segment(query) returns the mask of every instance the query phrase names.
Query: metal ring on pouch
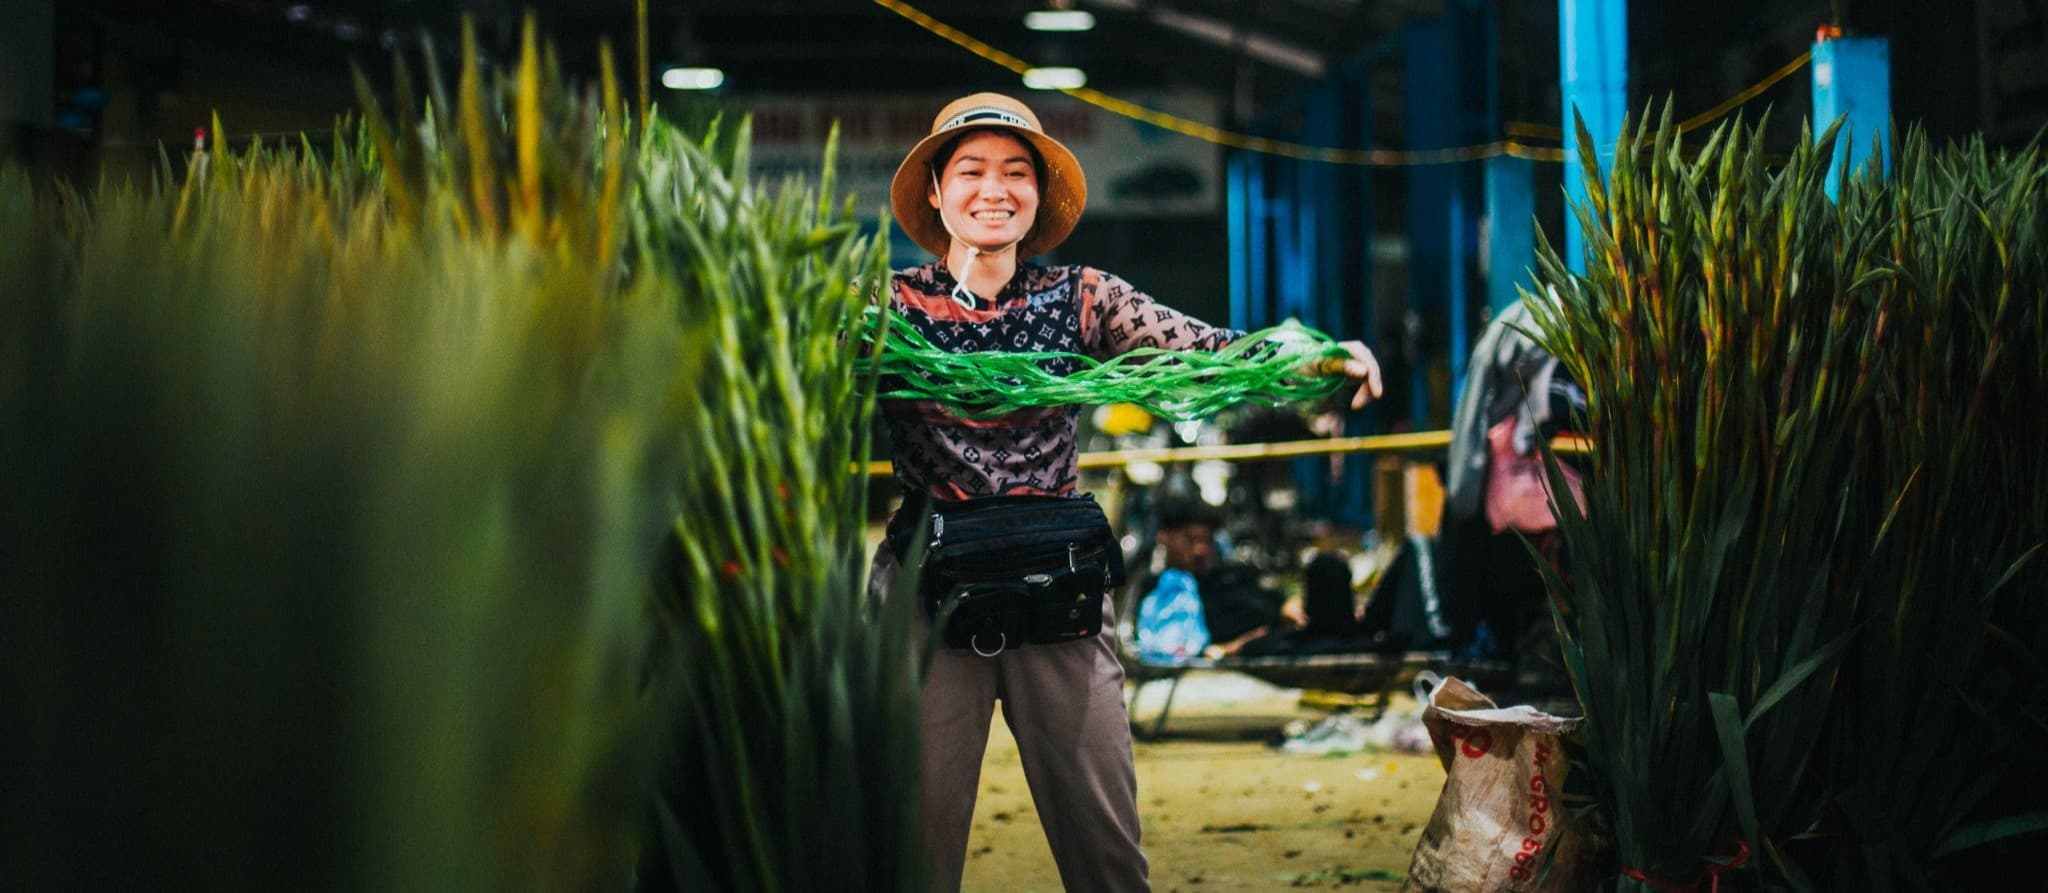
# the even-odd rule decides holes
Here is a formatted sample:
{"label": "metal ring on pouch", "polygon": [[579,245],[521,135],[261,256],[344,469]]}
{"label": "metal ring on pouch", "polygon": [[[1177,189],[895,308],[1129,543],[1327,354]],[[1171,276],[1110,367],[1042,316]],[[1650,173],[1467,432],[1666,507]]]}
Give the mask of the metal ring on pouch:
{"label": "metal ring on pouch", "polygon": [[984,652],[978,647],[978,633],[970,637],[970,648],[978,655],[985,658],[991,658],[1001,653],[1007,647],[1007,633],[999,632],[1000,643],[994,651]]}

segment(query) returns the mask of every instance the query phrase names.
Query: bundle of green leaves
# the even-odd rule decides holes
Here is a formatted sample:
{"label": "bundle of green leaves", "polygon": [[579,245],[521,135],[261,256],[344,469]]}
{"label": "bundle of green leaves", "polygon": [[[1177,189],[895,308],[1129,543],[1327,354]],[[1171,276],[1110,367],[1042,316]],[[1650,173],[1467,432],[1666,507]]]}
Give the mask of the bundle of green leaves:
{"label": "bundle of green leaves", "polygon": [[2019,411],[2048,398],[2044,369],[2043,162],[2035,151],[1993,157],[1980,146],[1933,151],[1917,136],[1903,142],[1896,173],[1869,172],[1828,183],[1834,131],[1806,140],[1781,164],[1767,163],[1759,128],[1722,127],[1697,154],[1683,149],[1667,112],[1660,126],[1624,129],[1610,182],[1583,153],[1590,200],[1576,211],[1587,235],[1586,273],[1575,273],[1545,244],[1533,307],[1541,340],[1587,389],[1594,447],[1583,512],[1560,512],[1572,560],[1568,574],[1550,573],[1569,668],[1586,712],[1587,761],[1601,812],[1617,843],[1624,889],[1702,883],[1710,876],[1804,889],[1815,876],[1870,889],[1947,884],[1964,868],[1942,856],[2042,826],[2041,816],[1984,797],[2001,781],[2028,780],[2038,809],[2042,773],[2000,758],[2003,745],[2041,734],[2043,575],[2033,555],[2048,528],[2048,480],[2030,454],[2048,433],[2039,414]]}
{"label": "bundle of green leaves", "polygon": [[[429,62],[423,91],[400,64],[383,99],[363,87],[364,119],[326,144],[215,150],[165,168],[154,187],[105,186],[85,194],[0,170],[0,459],[10,471],[1,508],[0,688],[22,717],[21,756],[0,769],[6,875],[24,888],[616,889],[653,878],[651,853],[667,852],[683,888],[895,888],[917,858],[900,763],[870,763],[875,748],[915,739],[915,666],[901,622],[892,636],[859,599],[861,482],[843,471],[863,457],[873,381],[850,376],[840,336],[860,310],[849,283],[885,265],[829,191],[765,190],[744,180],[744,138],[691,140],[658,122],[636,129],[608,71],[596,90],[565,86],[530,25],[513,70],[487,74],[468,35],[452,85]],[[881,815],[864,835],[788,835],[797,822]],[[778,839],[830,839],[845,845],[759,859]],[[662,790],[683,830],[655,832]]]}
{"label": "bundle of green leaves", "polygon": [[878,372],[856,373],[862,329],[887,320],[866,315],[870,289],[888,276],[884,239],[859,235],[851,200],[835,204],[830,162],[815,190],[793,179],[770,189],[746,180],[749,128],[743,123],[728,137],[715,127],[698,142],[658,126],[644,143],[635,231],[638,257],[672,271],[686,331],[709,347],[682,423],[692,433],[670,561],[660,600],[670,653],[657,678],[680,710],[658,806],[658,853],[643,873],[642,886],[679,889],[897,891],[921,887],[924,858],[917,827],[919,655],[911,643],[912,597],[876,604],[864,597],[866,468]]}

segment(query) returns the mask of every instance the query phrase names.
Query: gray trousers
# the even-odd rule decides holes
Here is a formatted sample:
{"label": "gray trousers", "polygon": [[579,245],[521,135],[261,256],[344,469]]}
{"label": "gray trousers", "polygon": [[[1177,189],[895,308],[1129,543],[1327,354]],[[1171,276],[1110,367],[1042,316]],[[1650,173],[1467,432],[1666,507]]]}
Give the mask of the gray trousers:
{"label": "gray trousers", "polygon": [[[995,703],[1000,701],[1006,723],[1015,736],[1029,789],[1065,889],[1074,893],[1149,891],[1147,860],[1141,851],[1131,733],[1123,700],[1123,671],[1117,656],[1112,600],[1105,599],[1103,633],[1090,639],[1004,651],[991,658],[939,646],[925,680],[922,701],[922,828],[930,853],[930,890],[936,893],[959,891],[981,769]],[[897,558],[885,543],[877,552],[870,581],[871,593],[886,594],[897,570]],[[924,642],[930,630],[919,611],[917,642]]]}

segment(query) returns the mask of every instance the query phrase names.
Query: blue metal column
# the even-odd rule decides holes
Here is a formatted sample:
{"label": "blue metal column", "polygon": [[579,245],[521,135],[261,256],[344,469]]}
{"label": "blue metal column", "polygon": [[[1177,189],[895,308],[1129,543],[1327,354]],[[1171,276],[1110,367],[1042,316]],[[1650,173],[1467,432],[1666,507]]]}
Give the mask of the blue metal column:
{"label": "blue metal column", "polygon": [[1489,309],[1497,315],[1518,301],[1518,288],[1530,281],[1530,271],[1535,266],[1534,211],[1534,164],[1532,160],[1503,155],[1488,159],[1485,170],[1486,184],[1486,218],[1488,222],[1487,257],[1487,292]]}
{"label": "blue metal column", "polygon": [[1231,326],[1240,329],[1256,329],[1266,314],[1271,280],[1270,224],[1268,211],[1269,167],[1267,157],[1254,152],[1235,152],[1235,176],[1233,186],[1233,225],[1239,229],[1233,236],[1233,264],[1238,280],[1234,282]]}
{"label": "blue metal column", "polygon": [[[1338,315],[1340,336],[1358,338],[1383,358],[1388,353],[1382,341],[1376,306],[1374,244],[1377,223],[1374,211],[1374,168],[1359,167],[1346,171],[1345,199],[1351,203],[1353,223],[1333,253],[1344,259],[1347,272],[1344,280],[1351,290],[1343,302],[1348,312]],[[1375,524],[1373,458],[1366,454],[1351,454],[1344,459],[1341,504],[1334,515],[1341,521],[1366,530]],[[1371,74],[1367,60],[1361,59],[1342,68],[1343,98],[1355,117],[1348,122],[1358,147],[1375,146]],[[1378,404],[1371,404],[1362,412],[1346,412],[1344,435],[1361,436],[1377,433],[1383,412]]]}
{"label": "blue metal column", "polygon": [[[1309,325],[1317,325],[1311,276],[1316,220],[1312,183],[1314,176],[1311,162],[1276,156],[1270,161],[1275,171],[1272,216],[1274,235],[1275,301],[1270,313],[1259,325],[1275,325],[1289,318],[1298,319]],[[1289,470],[1301,507],[1311,508],[1318,504],[1322,495],[1322,476],[1316,473],[1314,457],[1302,457],[1289,461]]]}
{"label": "blue metal column", "polygon": [[1445,170],[1450,184],[1445,211],[1446,241],[1445,293],[1447,360],[1450,384],[1441,418],[1431,415],[1425,428],[1448,427],[1451,403],[1459,392],[1470,347],[1469,295],[1470,291],[1468,264],[1477,254],[1477,222],[1466,164]]}
{"label": "blue metal column", "polygon": [[[1338,195],[1338,183],[1351,172],[1329,163],[1297,161],[1298,220],[1301,238],[1298,274],[1308,285],[1300,318],[1306,324],[1342,338],[1354,337],[1344,333],[1342,298],[1345,291],[1342,260],[1346,222]],[[1302,140],[1312,146],[1338,146],[1342,140],[1341,74],[1333,71],[1325,80],[1305,90],[1302,99]],[[1340,482],[1331,480],[1329,457],[1302,457],[1293,461],[1292,473],[1302,498],[1302,506],[1326,515],[1337,509]]]}
{"label": "blue metal column", "polygon": [[1273,166],[1270,158],[1255,152],[1237,151],[1230,158],[1228,190],[1231,262],[1231,327],[1241,329],[1262,328],[1271,316],[1274,262],[1272,212]]}
{"label": "blue metal column", "polygon": [[[1433,359],[1445,362],[1440,381],[1452,383],[1452,394],[1469,350],[1470,269],[1476,257],[1478,216],[1483,178],[1479,167],[1463,162],[1410,167],[1408,210],[1410,311],[1424,322],[1424,330],[1441,332],[1442,355],[1425,346],[1408,364],[1410,421],[1420,430],[1448,422],[1449,394],[1433,393],[1428,381]],[[1454,7],[1444,20],[1404,28],[1404,120],[1411,148],[1423,150],[1482,142],[1489,137],[1486,35],[1491,13],[1473,2]],[[1432,397],[1443,397],[1443,403],[1433,406]]]}
{"label": "blue metal column", "polygon": [[1838,118],[1844,118],[1825,186],[1829,198],[1835,198],[1846,160],[1852,174],[1860,171],[1876,151],[1882,172],[1890,172],[1890,107],[1888,39],[1881,37],[1838,38],[1821,38],[1812,48],[1812,76],[1815,129],[1823,129]]}
{"label": "blue metal column", "polygon": [[[1496,12],[1487,0],[1460,0],[1447,6],[1446,17],[1451,26],[1449,63],[1452,67],[1455,103],[1453,144],[1470,146],[1498,140],[1501,126],[1498,108]],[[1473,341],[1472,298],[1475,286],[1470,280],[1479,273],[1480,223],[1485,209],[1486,183],[1484,166],[1461,162],[1455,166],[1451,210],[1451,259],[1446,328],[1450,382],[1442,416],[1431,423],[1447,425],[1465,373],[1469,351]]]}
{"label": "blue metal column", "polygon": [[1588,193],[1578,160],[1578,139],[1574,114],[1582,118],[1593,141],[1603,183],[1613,164],[1616,141],[1627,107],[1627,24],[1625,0],[1559,0],[1561,88],[1566,169],[1564,178],[1568,202],[1565,217],[1565,258],[1570,269],[1580,272],[1585,270],[1584,235],[1572,206],[1585,204]]}
{"label": "blue metal column", "polygon": [[1267,303],[1257,309],[1253,321],[1253,327],[1263,327],[1277,322],[1273,312],[1286,304],[1295,285],[1292,279],[1293,268],[1292,257],[1295,251],[1294,186],[1293,162],[1280,158],[1267,158],[1264,163],[1267,172],[1266,215],[1269,238],[1266,260],[1269,285]]}
{"label": "blue metal column", "polygon": [[[1452,227],[1456,169],[1448,165],[1429,165],[1406,168],[1409,183],[1407,205],[1409,315],[1424,321],[1435,311],[1444,309],[1452,287]],[[1452,118],[1457,97],[1451,78],[1456,68],[1450,63],[1449,27],[1442,21],[1411,24],[1404,28],[1403,116],[1409,148],[1424,150],[1452,145]],[[1408,418],[1418,431],[1429,427],[1429,392],[1426,349],[1417,349],[1414,356],[1405,356]]]}
{"label": "blue metal column", "polygon": [[1284,274],[1288,284],[1282,295],[1277,312],[1272,322],[1276,324],[1288,318],[1297,318],[1305,325],[1323,327],[1317,276],[1317,248],[1318,230],[1323,218],[1317,188],[1319,163],[1299,160],[1282,161],[1290,170],[1289,178],[1292,200],[1288,225],[1291,232],[1291,250],[1281,258],[1288,267]]}
{"label": "blue metal column", "polygon": [[1289,316],[1305,316],[1308,312],[1311,284],[1308,279],[1309,230],[1313,223],[1303,183],[1305,177],[1304,162],[1286,158],[1273,158],[1269,163],[1273,171],[1272,203],[1270,209],[1273,232],[1273,260],[1274,282],[1272,302],[1256,325],[1273,326]]}
{"label": "blue metal column", "polygon": [[1247,315],[1242,328],[1251,329],[1262,327],[1270,315],[1273,276],[1272,221],[1270,197],[1273,189],[1272,164],[1269,156],[1253,153],[1249,158],[1251,175],[1247,192],[1247,221],[1249,230],[1248,251],[1249,267]]}
{"label": "blue metal column", "polygon": [[1253,264],[1250,252],[1249,192],[1252,184],[1252,154],[1241,150],[1231,150],[1226,157],[1227,184],[1225,216],[1228,230],[1230,327],[1242,330],[1247,328],[1249,316],[1250,286]]}
{"label": "blue metal column", "polygon": [[[1344,255],[1352,226],[1343,206],[1342,185],[1353,179],[1354,170],[1329,164],[1303,162],[1303,176],[1305,220],[1309,231],[1309,270],[1312,287],[1311,309],[1304,319],[1312,325],[1345,338],[1356,336],[1346,333],[1344,304],[1351,285],[1345,281]],[[1338,146],[1343,143],[1343,73],[1333,73],[1328,80],[1309,89],[1305,98],[1304,140],[1312,146]]]}

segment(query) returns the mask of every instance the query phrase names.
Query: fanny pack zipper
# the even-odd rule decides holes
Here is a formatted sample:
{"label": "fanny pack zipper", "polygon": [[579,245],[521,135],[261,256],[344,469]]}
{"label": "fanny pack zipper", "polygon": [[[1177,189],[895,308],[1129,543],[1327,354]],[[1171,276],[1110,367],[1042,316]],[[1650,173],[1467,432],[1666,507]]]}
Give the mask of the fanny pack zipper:
{"label": "fanny pack zipper", "polygon": [[[1059,507],[1049,500],[1036,499],[1029,501],[983,509],[979,516],[983,518],[1004,517],[1014,514],[1029,515],[1040,514]],[[947,542],[945,535],[946,525],[944,513],[935,511],[930,513],[931,525],[931,534],[925,554],[926,561]],[[1082,535],[1095,532],[1101,529],[1091,522],[1087,526],[1074,528],[1063,531],[1037,531],[1039,537],[1049,532]],[[1013,531],[1001,531],[957,541],[966,542],[988,539],[995,539],[1019,534]],[[1093,503],[1093,500],[1082,497],[1071,500],[1073,504]],[[1045,538],[1057,540],[1057,536]]]}
{"label": "fanny pack zipper", "polygon": [[[1008,579],[1019,580],[1029,585],[1042,586],[1050,585],[1056,572],[1034,572],[1021,574],[1005,570],[1000,566],[984,566],[970,571],[952,571],[955,579],[979,582],[987,582]],[[1065,546],[1065,557],[1068,572],[1077,572],[1083,563],[1100,563],[1105,581],[1111,578],[1111,570],[1108,558],[1108,544],[1084,550],[1078,542],[1067,542]],[[1044,566],[1044,562],[1018,562],[1022,564]],[[1048,550],[1048,558],[1055,558],[1059,553]]]}

